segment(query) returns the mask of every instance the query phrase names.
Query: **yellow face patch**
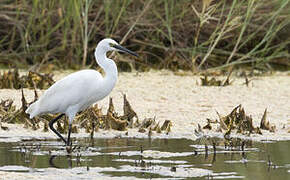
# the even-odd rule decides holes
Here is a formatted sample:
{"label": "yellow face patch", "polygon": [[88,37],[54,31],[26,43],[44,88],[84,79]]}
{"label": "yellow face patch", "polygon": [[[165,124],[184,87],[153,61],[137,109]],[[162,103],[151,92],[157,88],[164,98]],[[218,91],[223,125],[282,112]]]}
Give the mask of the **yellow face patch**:
{"label": "yellow face patch", "polygon": [[109,42],[110,47],[114,47],[115,45],[116,44],[110,43]]}

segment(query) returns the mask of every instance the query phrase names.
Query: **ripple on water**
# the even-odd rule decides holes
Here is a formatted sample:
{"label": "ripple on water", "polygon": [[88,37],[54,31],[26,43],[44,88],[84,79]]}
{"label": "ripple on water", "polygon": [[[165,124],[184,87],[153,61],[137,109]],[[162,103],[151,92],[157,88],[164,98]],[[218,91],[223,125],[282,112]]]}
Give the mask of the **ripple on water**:
{"label": "ripple on water", "polygon": [[[239,172],[236,168],[246,163],[252,166],[258,167],[261,172],[275,173],[276,171],[268,172],[269,168],[267,164],[269,160],[268,155],[271,151],[271,169],[281,168],[287,169],[281,173],[285,178],[290,172],[290,164],[281,165],[281,149],[287,149],[289,146],[289,142],[276,142],[264,144],[253,142],[244,147],[244,151],[240,151],[240,147],[225,148],[221,143],[217,143],[215,154],[212,146],[208,144],[206,149],[204,144],[193,144],[201,141],[191,141],[182,139],[178,140],[171,139],[167,140],[144,140],[124,139],[120,139],[96,139],[94,145],[89,144],[88,141],[78,142],[78,146],[72,154],[68,156],[63,145],[60,141],[27,141],[19,143],[0,143],[0,177],[4,174],[6,178],[13,177],[11,172],[15,172],[20,177],[28,177],[23,179],[29,179],[28,176],[33,176],[35,179],[48,176],[51,180],[59,177],[55,176],[61,174],[63,180],[72,178],[75,179],[120,179],[153,178],[180,179],[198,177],[203,177],[211,179],[226,179],[253,178],[247,171]],[[283,162],[289,162],[289,157],[286,153],[283,157]],[[263,173],[254,175],[263,178]],[[54,165],[56,166],[50,166],[50,160]],[[248,166],[243,166],[243,168],[248,168]]]}

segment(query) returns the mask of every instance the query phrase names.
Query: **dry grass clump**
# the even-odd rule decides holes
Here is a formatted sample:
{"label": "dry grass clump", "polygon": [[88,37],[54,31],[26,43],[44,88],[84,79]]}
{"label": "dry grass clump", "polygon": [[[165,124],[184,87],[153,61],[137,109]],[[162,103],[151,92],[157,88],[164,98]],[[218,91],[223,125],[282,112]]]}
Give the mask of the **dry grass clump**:
{"label": "dry grass clump", "polygon": [[231,75],[233,71],[233,69],[232,67],[228,74],[225,80],[218,80],[214,77],[209,78],[207,73],[204,74],[203,77],[200,78],[201,82],[201,85],[204,86],[227,86],[232,84],[233,80],[230,80]]}
{"label": "dry grass clump", "polygon": [[206,125],[202,128],[199,126],[198,130],[196,130],[196,134],[202,131],[202,129],[206,129],[214,131],[223,132],[226,139],[233,131],[236,133],[244,134],[248,135],[253,134],[262,134],[261,128],[262,129],[267,130],[271,132],[275,132],[276,130],[276,126],[269,123],[270,122],[266,119],[267,113],[267,109],[265,109],[265,111],[261,120],[260,127],[254,127],[253,123],[253,119],[251,115],[247,115],[242,105],[239,105],[233,109],[229,114],[225,116],[221,116],[217,111],[217,113],[219,117],[219,120],[215,120],[207,119],[207,125]]}
{"label": "dry grass clump", "polygon": [[18,69],[13,69],[15,70],[4,71],[2,75],[0,72],[0,89],[14,89],[27,88],[31,88],[46,89],[49,87],[54,83],[53,76],[52,74],[43,74],[35,72],[29,71],[27,75],[20,76],[19,73]]}

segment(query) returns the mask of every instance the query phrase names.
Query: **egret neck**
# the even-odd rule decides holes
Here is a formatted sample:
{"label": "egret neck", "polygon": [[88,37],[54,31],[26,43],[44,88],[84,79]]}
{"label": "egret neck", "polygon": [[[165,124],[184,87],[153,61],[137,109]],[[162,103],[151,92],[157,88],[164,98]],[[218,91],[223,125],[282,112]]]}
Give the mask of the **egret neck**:
{"label": "egret neck", "polygon": [[108,88],[107,90],[110,92],[113,88],[116,83],[118,75],[118,72],[117,67],[114,61],[106,57],[107,50],[103,48],[99,48],[98,45],[95,51],[95,58],[99,66],[103,69],[105,73],[103,81],[103,83],[107,85],[108,86],[102,86]]}

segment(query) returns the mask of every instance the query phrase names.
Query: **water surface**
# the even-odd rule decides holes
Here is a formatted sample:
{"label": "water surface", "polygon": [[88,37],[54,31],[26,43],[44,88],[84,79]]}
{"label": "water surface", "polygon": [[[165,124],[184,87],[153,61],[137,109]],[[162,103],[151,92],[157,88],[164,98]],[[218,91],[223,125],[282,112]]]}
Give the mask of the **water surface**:
{"label": "water surface", "polygon": [[290,179],[290,157],[288,154],[290,146],[290,141],[270,142],[255,142],[238,140],[228,141],[217,139],[201,139],[194,141],[183,139],[150,139],[116,138],[114,139],[95,139],[91,141],[88,139],[82,139],[75,143],[77,146],[72,155],[68,156],[62,143],[55,140],[48,140],[44,141],[36,140],[28,140],[17,143],[0,143],[0,171],[7,171],[33,173],[47,173],[54,169],[65,171],[77,170],[77,174],[84,174],[92,172],[96,172],[102,175],[120,177],[155,178],[185,178],[194,177],[204,179],[204,178],[223,179],[227,178],[232,179]]}

